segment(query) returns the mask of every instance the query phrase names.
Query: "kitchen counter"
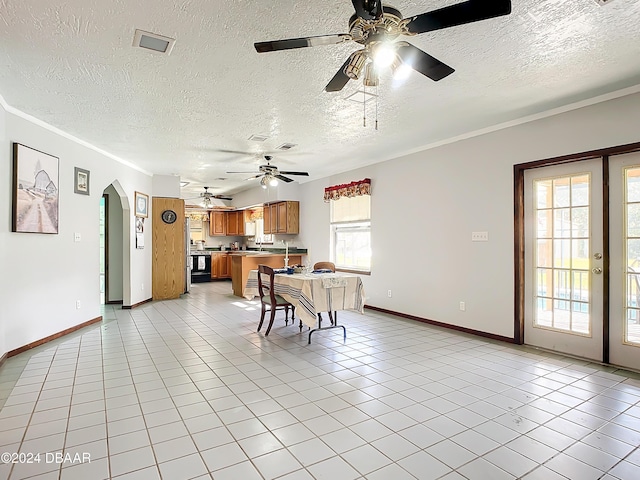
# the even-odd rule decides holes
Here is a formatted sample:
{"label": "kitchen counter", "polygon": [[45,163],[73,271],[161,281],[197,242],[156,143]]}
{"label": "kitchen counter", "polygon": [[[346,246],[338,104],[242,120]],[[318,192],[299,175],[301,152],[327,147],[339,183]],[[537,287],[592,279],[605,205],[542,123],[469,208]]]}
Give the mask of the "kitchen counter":
{"label": "kitchen counter", "polygon": [[[252,251],[238,251],[231,255],[231,271],[233,294],[242,298],[250,271],[257,269],[259,264],[263,264],[276,268],[283,268],[285,253],[257,252],[253,251],[256,254],[250,254]],[[302,264],[302,256],[306,256],[306,253],[293,253],[289,251],[289,265]]]}
{"label": "kitchen counter", "polygon": [[[276,251],[260,250],[227,250],[229,249],[223,251],[219,250],[190,250],[190,255],[199,255],[224,254],[228,254],[236,256],[265,255],[279,255],[284,256],[284,249],[279,249]],[[304,249],[289,249],[289,256],[296,255],[306,255],[308,250]]]}

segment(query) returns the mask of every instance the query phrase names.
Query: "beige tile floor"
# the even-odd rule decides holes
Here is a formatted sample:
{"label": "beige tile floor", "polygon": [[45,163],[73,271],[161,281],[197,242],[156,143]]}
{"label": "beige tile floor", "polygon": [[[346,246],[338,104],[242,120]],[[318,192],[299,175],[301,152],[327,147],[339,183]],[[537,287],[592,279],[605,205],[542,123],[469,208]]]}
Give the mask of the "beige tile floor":
{"label": "beige tile floor", "polygon": [[640,479],[640,382],[634,374],[458,333],[372,312],[339,314],[349,333],[345,344],[339,329],[316,333],[310,346],[295,326],[285,326],[280,316],[268,338],[255,332],[259,310],[255,304],[232,296],[229,282],[194,285],[192,293],[180,300],[151,303],[130,311],[105,308],[103,325],[92,327],[8,360],[0,370],[0,448],[17,463],[0,463],[0,479],[166,480],[197,479],[418,479]]}

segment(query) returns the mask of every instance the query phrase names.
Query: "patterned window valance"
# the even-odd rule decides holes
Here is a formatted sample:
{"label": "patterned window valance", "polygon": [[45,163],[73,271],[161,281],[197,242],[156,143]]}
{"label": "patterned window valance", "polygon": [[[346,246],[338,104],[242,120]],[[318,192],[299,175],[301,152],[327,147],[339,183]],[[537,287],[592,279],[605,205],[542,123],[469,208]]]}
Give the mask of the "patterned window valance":
{"label": "patterned window valance", "polygon": [[331,200],[337,200],[342,197],[353,197],[361,195],[371,195],[371,181],[368,177],[364,179],[346,184],[344,184],[326,187],[324,191],[324,201],[328,202]]}

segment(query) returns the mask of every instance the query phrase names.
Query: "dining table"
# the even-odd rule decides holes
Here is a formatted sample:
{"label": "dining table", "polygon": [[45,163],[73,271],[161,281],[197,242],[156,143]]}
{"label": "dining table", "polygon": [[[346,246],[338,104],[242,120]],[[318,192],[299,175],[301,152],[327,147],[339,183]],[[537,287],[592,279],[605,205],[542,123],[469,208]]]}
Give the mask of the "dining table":
{"label": "dining table", "polygon": [[[346,341],[346,329],[344,325],[339,325],[337,319],[337,311],[348,310],[364,313],[365,294],[362,280],[359,275],[342,272],[326,272],[280,273],[276,272],[274,279],[274,293],[281,296],[295,307],[297,313],[301,323],[310,328],[308,343],[311,343],[311,335],[316,331],[342,327]],[[244,297],[250,300],[259,295],[258,288],[258,270],[251,270],[244,291]],[[333,312],[331,325],[323,327],[321,323],[321,312]]]}

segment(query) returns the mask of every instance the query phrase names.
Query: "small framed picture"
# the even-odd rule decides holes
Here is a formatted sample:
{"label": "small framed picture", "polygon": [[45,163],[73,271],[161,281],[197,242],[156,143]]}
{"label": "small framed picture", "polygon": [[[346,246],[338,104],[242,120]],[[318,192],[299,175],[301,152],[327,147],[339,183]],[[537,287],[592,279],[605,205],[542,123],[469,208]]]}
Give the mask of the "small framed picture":
{"label": "small framed picture", "polygon": [[141,193],[136,191],[134,200],[135,202],[135,216],[139,217],[148,218],[148,195]]}
{"label": "small framed picture", "polygon": [[90,195],[90,171],[76,167],[74,167],[74,193],[79,194],[86,195]]}
{"label": "small framed picture", "polygon": [[136,233],[144,233],[144,218],[139,217],[137,218],[136,219]]}

